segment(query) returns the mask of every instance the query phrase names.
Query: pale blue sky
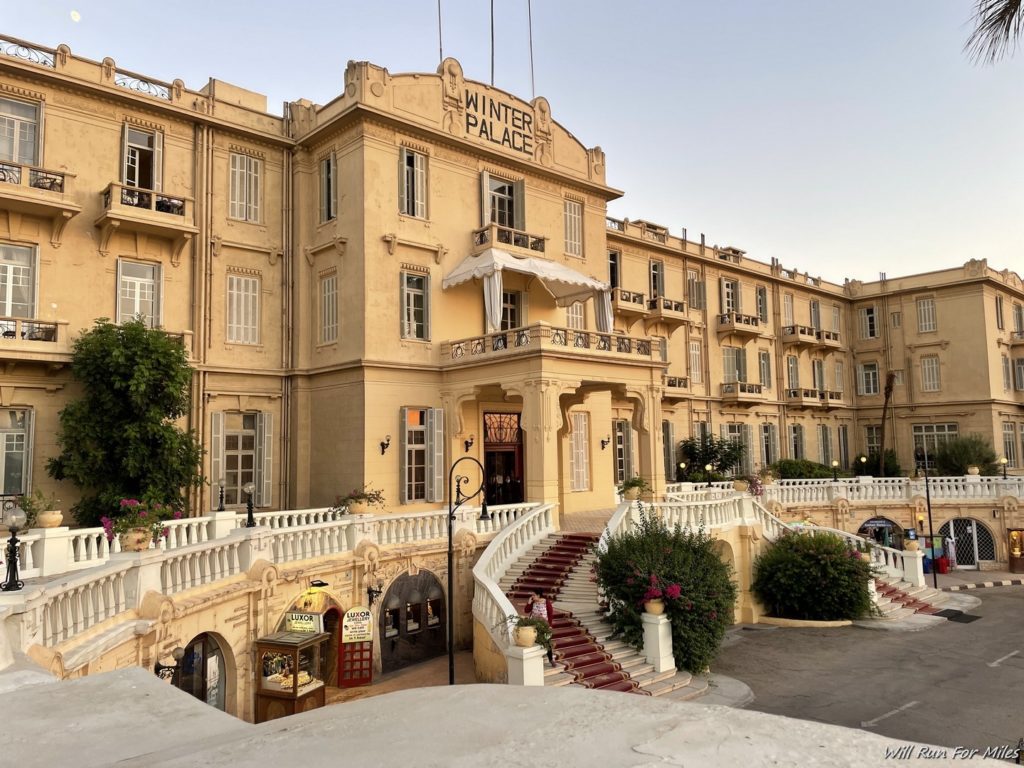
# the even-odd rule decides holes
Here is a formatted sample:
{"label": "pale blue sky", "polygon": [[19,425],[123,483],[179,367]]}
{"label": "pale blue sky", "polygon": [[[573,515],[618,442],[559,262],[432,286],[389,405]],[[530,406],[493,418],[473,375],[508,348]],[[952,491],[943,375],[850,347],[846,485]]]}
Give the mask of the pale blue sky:
{"label": "pale blue sky", "polygon": [[[608,182],[627,194],[609,207],[612,216],[646,219],[726,245],[840,282],[846,277],[864,280],[955,266],[971,258],[988,258],[991,267],[1024,270],[1024,52],[995,66],[975,67],[963,54],[973,0],[772,0],[635,0],[629,3],[592,0],[533,0],[536,93],[549,99],[554,117],[588,146],[599,145],[607,152]],[[275,3],[237,0],[145,3],[110,0],[1,0],[0,32],[52,47],[66,42],[75,54],[98,60],[110,55],[120,66],[167,82],[179,77],[192,89],[213,76],[268,95],[271,112],[280,113],[281,102],[304,97],[322,104],[340,93],[346,60],[363,58],[397,71],[433,71],[438,63],[437,0],[379,0]],[[488,0],[442,0],[444,53],[460,59],[468,79],[490,79]],[[530,100],[526,0],[496,0],[496,85]]]}

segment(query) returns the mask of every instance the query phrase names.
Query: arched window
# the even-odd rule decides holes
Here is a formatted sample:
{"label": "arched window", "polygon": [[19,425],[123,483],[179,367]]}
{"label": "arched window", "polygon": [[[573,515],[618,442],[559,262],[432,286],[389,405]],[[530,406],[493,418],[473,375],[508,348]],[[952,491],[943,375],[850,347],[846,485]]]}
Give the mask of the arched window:
{"label": "arched window", "polygon": [[185,647],[184,656],[178,664],[179,668],[173,682],[181,689],[210,705],[223,711],[225,707],[225,665],[223,653],[215,638],[211,634],[203,633],[190,641]]}

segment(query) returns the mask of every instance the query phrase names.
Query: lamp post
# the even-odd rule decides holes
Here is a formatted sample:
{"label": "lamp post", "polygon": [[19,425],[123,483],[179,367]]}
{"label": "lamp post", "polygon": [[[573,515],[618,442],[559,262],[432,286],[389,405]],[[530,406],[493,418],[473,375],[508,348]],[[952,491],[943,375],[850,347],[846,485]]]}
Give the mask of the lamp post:
{"label": "lamp post", "polygon": [[[447,553],[447,617],[449,685],[455,685],[454,638],[454,568],[453,527],[455,519],[455,512],[461,505],[484,492],[485,482],[485,471],[483,466],[475,457],[463,456],[454,462],[450,468],[448,478],[448,500]],[[462,484],[470,482],[468,476],[455,474],[456,466],[465,461],[473,462],[480,470],[481,477],[479,487],[473,493],[463,494]],[[489,520],[485,493],[482,500],[480,520]],[[454,483],[454,494],[452,488]]]}
{"label": "lamp post", "polygon": [[938,589],[936,560],[934,548],[934,538],[932,512],[930,500],[930,491],[928,469],[928,458],[926,446],[922,446],[915,447],[914,456],[918,469],[923,469],[924,473],[926,493],[926,501],[929,529],[929,541],[932,551],[932,563],[933,585],[935,589]]}
{"label": "lamp post", "polygon": [[219,512],[225,511],[225,479],[221,478],[218,482],[219,488],[219,502],[217,510]]}
{"label": "lamp post", "polygon": [[999,463],[1001,464],[1002,470],[1002,475],[1004,480],[1008,479],[1007,478],[1007,474],[1008,458],[1004,456],[999,459]]}
{"label": "lamp post", "polygon": [[180,666],[185,654],[185,649],[179,646],[171,651],[175,662],[169,665],[164,665],[158,661],[154,667],[155,674],[162,680],[168,681],[176,687],[179,687],[181,668]]}
{"label": "lamp post", "polygon": [[867,461],[867,456],[865,455],[861,455],[860,457],[861,469],[861,473],[863,476]]}
{"label": "lamp post", "polygon": [[833,473],[833,481],[836,482],[839,480],[837,474],[839,465],[839,461],[835,459],[831,460],[831,465]]}
{"label": "lamp post", "polygon": [[14,506],[6,510],[3,515],[3,521],[9,529],[11,535],[6,548],[7,564],[6,579],[0,586],[0,590],[7,591],[14,591],[19,590],[24,586],[24,582],[19,579],[18,566],[19,553],[17,531],[23,527],[27,520],[27,515],[19,505],[15,504]]}
{"label": "lamp post", "polygon": [[685,461],[678,463],[680,483],[681,482],[685,481],[685,470],[687,465]]}
{"label": "lamp post", "polygon": [[707,487],[711,489],[712,483],[712,478],[711,474],[713,467],[712,463],[707,463],[704,468],[707,476]]}
{"label": "lamp post", "polygon": [[255,488],[254,482],[249,482],[242,486],[242,491],[246,494],[247,498],[246,502],[247,516],[245,527],[251,528],[257,526],[254,517],[254,508],[253,495]]}

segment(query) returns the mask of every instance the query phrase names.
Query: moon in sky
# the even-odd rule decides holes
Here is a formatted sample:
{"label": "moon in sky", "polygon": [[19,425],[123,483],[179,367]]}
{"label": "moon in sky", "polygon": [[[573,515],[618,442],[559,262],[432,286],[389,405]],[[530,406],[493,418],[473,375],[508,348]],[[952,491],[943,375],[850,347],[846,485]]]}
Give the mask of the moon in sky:
{"label": "moon in sky", "polygon": [[81,17],[80,13],[76,10],[72,10],[70,13],[70,17],[72,21],[76,23],[80,21]]}

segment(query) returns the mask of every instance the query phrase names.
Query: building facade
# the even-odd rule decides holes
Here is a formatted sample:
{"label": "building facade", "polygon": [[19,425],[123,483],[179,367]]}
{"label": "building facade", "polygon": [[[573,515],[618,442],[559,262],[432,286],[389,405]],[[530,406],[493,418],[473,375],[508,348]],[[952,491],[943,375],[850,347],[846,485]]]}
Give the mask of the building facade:
{"label": "building facade", "polygon": [[197,91],[70,53],[4,37],[0,41],[0,475],[6,495],[41,487],[73,500],[73,488],[56,488],[45,472],[45,460],[57,452],[58,411],[77,391],[69,370],[73,339],[102,316],[116,321],[136,316],[181,338],[195,369],[191,411],[183,426],[196,431],[204,448],[205,486],[193,501],[200,511],[244,504],[243,485],[254,482],[256,506],[273,509],[329,505],[355,487],[382,488],[390,509],[426,510],[447,499],[448,467],[463,455],[480,460],[489,501],[557,501],[563,514],[613,506],[615,483],[639,473],[658,491],[675,478],[679,440],[708,432],[744,441],[748,471],[789,456],[851,468],[857,455],[880,447],[883,389],[889,372],[896,376],[886,440],[909,469],[916,444],[933,448],[953,434],[981,433],[1017,468],[1024,458],[1024,287],[1018,274],[973,258],[960,267],[920,275],[839,285],[642,221],[608,219],[607,203],[623,194],[607,184],[604,152],[584,145],[558,123],[544,98],[528,101],[467,78],[453,58],[430,74],[394,74],[367,62],[349,62],[339,96],[326,105],[291,101],[280,117],[268,113],[265,96],[213,79]]}

